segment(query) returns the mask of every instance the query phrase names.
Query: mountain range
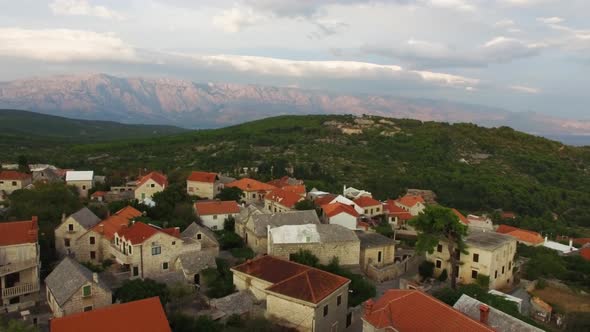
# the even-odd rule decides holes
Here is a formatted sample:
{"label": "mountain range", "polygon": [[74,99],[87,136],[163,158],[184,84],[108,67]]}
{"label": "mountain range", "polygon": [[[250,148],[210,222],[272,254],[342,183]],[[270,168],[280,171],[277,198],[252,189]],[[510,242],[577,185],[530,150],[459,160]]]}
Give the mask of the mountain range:
{"label": "mountain range", "polygon": [[283,87],[273,87],[243,84],[199,83],[184,80],[164,78],[124,78],[101,74],[58,76],[18,80],[0,83],[0,108],[23,109],[41,113],[81,119],[118,121],[123,123],[171,125],[187,128],[216,128],[277,115],[328,114],[366,114],[398,118],[407,118],[425,121],[458,122],[469,122],[488,127],[509,126],[521,131],[549,137],[577,137],[590,135],[590,121],[563,119],[532,112],[512,112],[496,108],[438,100],[417,99],[380,95],[357,95]]}

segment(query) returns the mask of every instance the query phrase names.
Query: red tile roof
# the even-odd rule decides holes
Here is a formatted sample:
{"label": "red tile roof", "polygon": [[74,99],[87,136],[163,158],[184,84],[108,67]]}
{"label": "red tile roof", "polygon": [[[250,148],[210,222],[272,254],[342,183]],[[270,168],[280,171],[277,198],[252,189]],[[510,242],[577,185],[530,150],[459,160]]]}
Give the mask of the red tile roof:
{"label": "red tile roof", "polygon": [[414,290],[404,290],[390,289],[380,298],[374,302],[370,300],[365,303],[365,310],[362,319],[377,329],[389,329],[402,332],[409,331],[429,331],[452,332],[462,331],[477,332],[483,331],[488,332],[494,331],[493,329],[467,316],[435,298],[420,291]]}
{"label": "red tile roof", "polygon": [[328,204],[334,200],[334,199],[338,196],[333,194],[329,194],[317,198],[314,200],[314,204],[321,207],[322,206]]}
{"label": "red tile roof", "polygon": [[140,211],[136,209],[131,206],[127,206],[122,209],[116,212],[115,214],[129,220],[139,217],[143,215]]}
{"label": "red tile roof", "polygon": [[381,202],[380,202],[375,199],[371,197],[366,196],[362,196],[354,200],[355,203],[359,206],[364,208],[365,207],[369,207],[374,206],[381,205]]}
{"label": "red tile roof", "polygon": [[271,200],[288,208],[294,208],[296,203],[303,199],[301,196],[293,192],[277,188],[271,191],[265,195],[265,199]]}
{"label": "red tile roof", "polygon": [[502,212],[501,214],[501,218],[504,219],[514,219],[516,218],[516,214],[513,212]]}
{"label": "red tile roof", "polygon": [[410,208],[414,206],[419,203],[425,204],[423,203],[425,203],[424,199],[420,196],[407,195],[398,199],[397,201],[401,204],[405,206]]}
{"label": "red tile roof", "polygon": [[590,238],[575,238],[577,239],[573,239],[573,243],[576,244],[583,246],[584,245],[590,243]]}
{"label": "red tile roof", "polygon": [[263,191],[269,191],[274,189],[278,187],[249,178],[242,178],[242,179],[231,182],[225,185],[225,187],[235,187],[239,188],[243,191],[247,192],[251,192],[256,191],[256,192]]}
{"label": "red tile roof", "polygon": [[111,240],[113,239],[115,233],[119,232],[122,228],[127,227],[130,222],[129,219],[123,217],[118,215],[113,215],[111,216],[92,227],[90,230],[103,235],[106,239]]}
{"label": "red tile roof", "polygon": [[586,247],[584,248],[583,248],[578,251],[581,257],[588,261],[590,261],[590,247]]}
{"label": "red tile roof", "polygon": [[339,202],[335,202],[335,203],[323,205],[321,207],[324,212],[325,216],[331,217],[335,216],[341,213],[346,213],[355,217],[359,217],[359,213],[353,207]]}
{"label": "red tile roof", "polygon": [[117,232],[119,236],[126,239],[130,241],[133,245],[142,243],[153,236],[158,233],[165,233],[172,236],[179,237],[180,234],[179,229],[175,228],[161,229],[155,227],[141,222],[136,222],[128,228],[123,228]]}
{"label": "red tile roof", "polygon": [[[288,176],[283,176],[283,177],[279,179],[275,179],[268,182],[267,183],[274,186],[281,188],[282,188],[286,186],[290,186],[289,181],[291,178]],[[298,182],[294,182],[298,185],[302,185],[305,183],[301,180],[300,180],[292,179],[296,181]]]}
{"label": "red tile roof", "polygon": [[518,239],[519,241],[529,243],[535,245],[545,242],[543,238],[539,233],[532,231],[522,229],[507,225],[501,224],[496,230],[496,232],[512,236]]}
{"label": "red tile roof", "polygon": [[139,179],[137,183],[137,187],[139,187],[151,179],[158,184],[163,187],[165,187],[168,185],[168,181],[166,176],[158,172],[153,171],[147,174]]}
{"label": "red tile roof", "polygon": [[470,223],[468,219],[460,212],[457,209],[453,208],[452,209],[453,213],[459,218],[460,222],[461,222],[466,225],[468,225]]}
{"label": "red tile roof", "polygon": [[387,201],[384,205],[385,208],[389,214],[389,215],[397,217],[402,221],[407,221],[413,218],[413,216],[408,212],[400,207],[396,205],[394,200],[387,200]]}
{"label": "red tile roof", "polygon": [[197,215],[207,215],[230,214],[235,214],[240,212],[239,205],[234,201],[198,201],[194,204]]}
{"label": "red tile roof", "polygon": [[29,243],[36,243],[38,240],[38,220],[36,216],[33,216],[30,221],[1,222],[0,223],[0,246],[5,246],[22,244]]}
{"label": "red tile roof", "polygon": [[300,195],[305,195],[306,193],[306,186],[304,185],[288,185],[280,187],[280,188],[286,191],[292,192],[297,194]]}
{"label": "red tile roof", "polygon": [[117,304],[81,313],[74,314],[59,318],[55,318],[50,321],[50,330],[53,332],[102,332],[106,331],[119,332],[145,331],[154,332],[170,332],[171,329],[162,306],[158,297],[145,299],[122,304]]}
{"label": "red tile roof", "polygon": [[216,173],[206,172],[197,171],[193,171],[190,175],[187,180],[188,181],[198,182],[213,183],[217,180],[218,180],[218,176]]}
{"label": "red tile roof", "polygon": [[274,284],[267,288],[268,291],[316,304],[343,286],[350,282],[349,279],[314,268],[293,262],[288,261],[267,255],[234,267],[233,269]]}
{"label": "red tile roof", "polygon": [[98,191],[94,192],[91,196],[92,197],[103,197],[108,193],[104,191]]}
{"label": "red tile roof", "polygon": [[29,174],[11,170],[6,170],[8,171],[0,171],[0,180],[23,180],[30,179],[32,176]]}

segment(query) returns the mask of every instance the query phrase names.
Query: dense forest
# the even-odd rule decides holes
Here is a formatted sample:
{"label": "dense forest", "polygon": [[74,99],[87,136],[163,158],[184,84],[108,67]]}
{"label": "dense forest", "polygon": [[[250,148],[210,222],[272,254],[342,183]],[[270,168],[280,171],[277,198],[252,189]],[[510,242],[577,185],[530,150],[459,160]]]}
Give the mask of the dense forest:
{"label": "dense forest", "polygon": [[453,124],[384,118],[325,115],[308,116],[280,116],[220,129],[196,131],[168,136],[110,141],[97,143],[80,143],[75,140],[53,141],[33,141],[28,137],[11,137],[10,149],[2,148],[1,161],[14,161],[24,157],[30,162],[52,163],[60,167],[90,169],[115,179],[134,178],[140,169],[165,171],[179,180],[191,170],[206,170],[223,172],[235,176],[242,172],[244,167],[258,167],[258,172],[250,175],[265,180],[290,173],[305,180],[309,190],[313,187],[340,193],[343,185],[359,187],[371,191],[378,199],[395,198],[409,188],[433,189],[440,203],[467,212],[481,212],[499,209],[516,212],[521,218],[513,222],[524,227],[544,232],[576,235],[590,227],[590,148],[566,146],[557,142],[519,132],[507,127],[485,128],[470,124]]}

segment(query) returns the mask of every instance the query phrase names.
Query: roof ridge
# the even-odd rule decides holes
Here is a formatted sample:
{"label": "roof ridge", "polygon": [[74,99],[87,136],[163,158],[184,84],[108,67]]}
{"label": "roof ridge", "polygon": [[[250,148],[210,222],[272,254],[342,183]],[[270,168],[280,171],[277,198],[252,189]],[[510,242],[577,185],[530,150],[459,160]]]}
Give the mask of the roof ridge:
{"label": "roof ridge", "polygon": [[317,302],[315,294],[313,287],[309,278],[309,272],[312,270],[308,270],[304,272],[305,274],[306,280],[309,287],[310,292],[312,297],[312,299],[314,303]]}

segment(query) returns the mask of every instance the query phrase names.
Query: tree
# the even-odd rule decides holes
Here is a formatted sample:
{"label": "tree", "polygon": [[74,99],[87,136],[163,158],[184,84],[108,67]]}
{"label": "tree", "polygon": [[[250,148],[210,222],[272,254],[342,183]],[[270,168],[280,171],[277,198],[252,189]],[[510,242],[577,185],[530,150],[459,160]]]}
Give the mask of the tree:
{"label": "tree", "polygon": [[132,280],[126,280],[120,288],[116,289],[115,294],[115,298],[119,300],[123,303],[139,300],[156,296],[159,296],[162,303],[164,306],[170,299],[170,292],[166,285],[155,281],[151,279],[136,279]]}
{"label": "tree", "polygon": [[441,241],[447,244],[451,266],[451,288],[456,289],[456,280],[458,273],[458,252],[466,252],[465,247],[464,238],[467,234],[467,226],[462,224],[457,215],[454,214],[452,210],[441,206],[427,206],[423,213],[411,220],[410,223],[418,232],[416,247],[417,252],[424,253],[424,252],[433,253],[434,249]]}
{"label": "tree", "polygon": [[223,227],[225,231],[234,232],[235,230],[235,218],[232,216],[230,216],[224,220],[224,222]]}
{"label": "tree", "polygon": [[434,272],[434,263],[433,263],[429,261],[424,261],[419,265],[418,270],[419,274],[422,278],[423,281],[432,277]]}
{"label": "tree", "polygon": [[234,201],[239,202],[241,201],[243,196],[243,192],[240,188],[234,187],[226,187],[228,188],[224,188],[214,197],[217,199],[224,201]]}
{"label": "tree", "polygon": [[295,204],[295,209],[298,210],[314,210],[315,208],[315,207],[314,203],[310,200],[305,199],[300,201]]}

